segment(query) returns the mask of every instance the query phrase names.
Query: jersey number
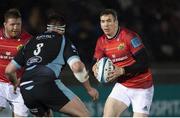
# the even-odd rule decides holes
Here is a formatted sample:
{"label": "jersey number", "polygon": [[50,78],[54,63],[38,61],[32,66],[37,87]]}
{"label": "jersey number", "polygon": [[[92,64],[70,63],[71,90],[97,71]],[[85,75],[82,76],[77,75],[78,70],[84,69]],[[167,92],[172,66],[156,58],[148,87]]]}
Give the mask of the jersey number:
{"label": "jersey number", "polygon": [[36,45],[37,49],[34,50],[34,55],[36,55],[36,56],[41,52],[41,48],[45,45],[42,43],[40,43]]}

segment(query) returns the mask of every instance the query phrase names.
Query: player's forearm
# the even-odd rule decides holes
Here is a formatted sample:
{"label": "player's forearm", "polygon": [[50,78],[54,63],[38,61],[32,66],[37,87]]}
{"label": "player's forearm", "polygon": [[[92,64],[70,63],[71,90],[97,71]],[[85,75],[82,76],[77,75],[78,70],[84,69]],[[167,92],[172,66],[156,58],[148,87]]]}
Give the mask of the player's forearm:
{"label": "player's forearm", "polygon": [[89,80],[86,81],[82,83],[84,87],[87,91],[89,91],[93,88],[92,87],[90,84]]}
{"label": "player's forearm", "polygon": [[139,52],[135,55],[134,56],[134,57],[136,61],[134,64],[126,67],[124,67],[125,71],[125,74],[128,75],[135,75],[139,73],[145,72],[149,67],[148,58],[148,56],[145,50],[146,49],[141,49],[143,50],[139,50],[141,51]]}
{"label": "player's forearm", "polygon": [[97,61],[97,59],[93,58],[91,62],[89,69],[88,67],[89,73],[93,74],[93,73],[92,69],[94,65]]}
{"label": "player's forearm", "polygon": [[12,84],[15,85],[17,84],[17,80],[16,73],[14,72],[7,72],[5,73],[7,78],[11,81]]}
{"label": "player's forearm", "polygon": [[13,62],[10,62],[7,66],[5,70],[5,74],[7,78],[11,81],[13,85],[16,85],[17,83],[16,71],[17,69]]}

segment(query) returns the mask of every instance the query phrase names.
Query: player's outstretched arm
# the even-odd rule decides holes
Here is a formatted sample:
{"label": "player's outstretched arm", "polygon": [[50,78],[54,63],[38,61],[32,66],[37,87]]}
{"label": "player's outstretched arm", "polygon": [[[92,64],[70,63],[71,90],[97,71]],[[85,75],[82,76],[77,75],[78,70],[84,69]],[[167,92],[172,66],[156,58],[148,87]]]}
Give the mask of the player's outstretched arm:
{"label": "player's outstretched arm", "polygon": [[89,80],[85,81],[83,84],[82,82],[83,85],[86,89],[89,95],[92,97],[93,101],[94,101],[98,100],[99,96],[99,94],[97,90],[90,85]]}
{"label": "player's outstretched arm", "polygon": [[89,79],[89,76],[84,64],[79,60],[80,61],[77,61],[70,65],[71,69],[73,72],[75,76],[78,80],[79,81],[83,84],[84,88],[86,89],[88,93],[92,98],[93,100],[97,100],[99,98],[99,94],[97,90],[91,86],[91,85],[88,79]]}

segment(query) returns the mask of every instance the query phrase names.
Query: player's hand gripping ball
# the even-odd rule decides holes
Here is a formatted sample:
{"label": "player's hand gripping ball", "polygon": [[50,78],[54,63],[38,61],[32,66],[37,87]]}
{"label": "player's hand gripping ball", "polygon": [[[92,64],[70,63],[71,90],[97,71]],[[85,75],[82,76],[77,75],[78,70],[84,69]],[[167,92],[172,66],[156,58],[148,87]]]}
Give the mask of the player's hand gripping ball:
{"label": "player's hand gripping ball", "polygon": [[98,67],[97,71],[98,69],[97,74],[97,80],[101,83],[107,83],[108,81],[108,73],[114,70],[115,67],[114,67],[113,63],[109,58],[105,57],[101,58],[97,63],[97,69]]}

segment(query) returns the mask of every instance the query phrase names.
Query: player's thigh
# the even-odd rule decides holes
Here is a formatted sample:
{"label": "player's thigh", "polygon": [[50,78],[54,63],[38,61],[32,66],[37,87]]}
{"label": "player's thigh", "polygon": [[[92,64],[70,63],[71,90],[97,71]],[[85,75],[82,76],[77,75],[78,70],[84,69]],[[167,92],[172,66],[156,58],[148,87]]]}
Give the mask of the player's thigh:
{"label": "player's thigh", "polygon": [[[29,92],[26,90],[26,86],[25,88],[21,86],[22,93],[25,99],[25,103],[26,103],[31,112],[37,116],[41,116],[47,113],[47,110],[48,108],[53,110],[54,111],[60,111],[73,116],[87,116],[84,112],[86,108],[85,107],[81,101],[77,98],[76,99],[76,95],[69,89],[59,80],[55,80],[47,83],[41,84],[36,85],[33,87],[31,92]],[[34,98],[32,98],[31,95],[33,91]],[[33,100],[27,99],[31,97],[32,99]],[[39,104],[36,102],[39,101]],[[38,113],[35,113],[36,112]]]}
{"label": "player's thigh", "polygon": [[107,99],[105,104],[103,116],[106,117],[119,117],[122,112],[128,108],[126,107],[128,107],[125,103],[113,98],[109,97],[107,98],[109,99]]}
{"label": "player's thigh", "polygon": [[149,113],[152,102],[154,90],[154,89],[153,85],[152,87],[145,89],[131,89],[133,90],[132,93],[133,94],[132,97],[134,97],[130,100],[132,100],[132,104],[133,112],[137,114],[136,115],[140,114],[141,115],[148,115]]}
{"label": "player's thigh", "polygon": [[4,110],[2,109],[5,109],[7,104],[7,101],[4,97],[0,96],[0,112]]}
{"label": "player's thigh", "polygon": [[34,85],[34,84],[27,81],[25,82],[29,84],[24,84],[24,83],[20,86],[22,95],[24,100],[24,102],[29,109],[32,114],[39,117],[47,116],[46,114],[48,113],[49,109],[43,102],[43,100],[46,100],[46,93],[48,97],[50,97],[49,93],[53,93],[53,91],[51,92],[48,91],[48,89],[52,90],[50,88],[46,88],[46,86],[41,86],[43,85],[39,84]]}
{"label": "player's thigh", "polygon": [[[58,80],[54,81],[56,82],[56,84],[60,90],[65,95],[62,95],[67,97],[69,101],[65,104],[64,105],[63,107],[59,108],[60,111],[68,114],[72,116],[89,116],[88,110],[87,109],[83,102],[68,88],[60,81]],[[68,101],[65,98],[64,96],[64,101]]]}
{"label": "player's thigh", "polygon": [[9,91],[8,100],[10,103],[11,104],[14,115],[14,116],[18,116],[16,117],[21,116],[28,116],[28,109],[24,103],[24,101],[20,91],[20,88],[17,88],[16,93],[15,95],[14,92],[14,88],[11,84],[11,86],[9,86]]}
{"label": "player's thigh", "polygon": [[72,116],[82,117],[86,117],[90,116],[90,115],[86,107],[82,101],[77,97],[75,97],[71,100],[65,105],[60,109],[60,112],[65,112],[63,113],[70,114]]}
{"label": "player's thigh", "polygon": [[8,84],[9,83],[6,83],[0,82],[0,111],[2,111],[5,107],[6,109],[7,103],[8,105],[7,98]]}
{"label": "player's thigh", "polygon": [[130,100],[128,95],[127,88],[118,83],[116,83],[112,90],[112,91],[109,96],[105,104],[104,112],[104,116],[109,116],[113,117],[121,115],[121,114],[130,104]]}
{"label": "player's thigh", "polygon": [[148,117],[148,114],[142,113],[138,113],[134,112],[133,115],[133,117]]}

